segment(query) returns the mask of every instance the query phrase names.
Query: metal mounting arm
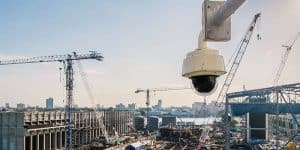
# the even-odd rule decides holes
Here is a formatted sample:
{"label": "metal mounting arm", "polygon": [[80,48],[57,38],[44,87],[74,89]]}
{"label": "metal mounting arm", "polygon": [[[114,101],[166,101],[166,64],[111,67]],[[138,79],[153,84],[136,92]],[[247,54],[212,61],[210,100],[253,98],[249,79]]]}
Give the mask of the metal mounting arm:
{"label": "metal mounting arm", "polygon": [[212,20],[214,25],[217,26],[221,25],[224,21],[234,13],[245,1],[246,0],[227,0],[218,10],[214,15]]}

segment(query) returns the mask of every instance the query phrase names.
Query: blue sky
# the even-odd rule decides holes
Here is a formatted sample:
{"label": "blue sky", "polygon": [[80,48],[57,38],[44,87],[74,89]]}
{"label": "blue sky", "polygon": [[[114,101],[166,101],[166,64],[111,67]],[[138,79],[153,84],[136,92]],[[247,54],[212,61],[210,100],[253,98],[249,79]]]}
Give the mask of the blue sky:
{"label": "blue sky", "polygon": [[[0,1],[0,55],[2,59],[24,56],[33,56],[63,54],[73,52],[84,53],[90,50],[96,50],[102,53],[105,58],[103,62],[89,61],[82,62],[95,96],[98,103],[112,106],[117,103],[130,103],[135,102],[140,106],[144,105],[145,95],[132,93],[137,88],[145,88],[189,86],[189,79],[181,77],[181,65],[186,53],[196,48],[198,34],[201,29],[201,0],[135,0],[123,1],[119,0],[106,1],[102,0],[96,1],[60,1]],[[227,62],[253,17],[255,13],[262,12],[262,17],[259,29],[264,40],[258,41],[254,38],[250,44],[230,91],[240,91],[244,85],[249,89],[270,86],[273,79],[283,51],[280,46],[290,40],[300,29],[300,20],[296,19],[300,13],[300,2],[296,0],[288,0],[284,1],[276,0],[248,0],[232,17],[232,40],[225,43],[209,43],[209,47],[218,49]],[[39,105],[44,106],[45,99],[50,96],[54,97],[56,105],[63,105],[64,93],[64,83],[59,82],[59,68],[62,64],[54,63],[45,63],[41,64],[5,66],[0,67],[0,84],[0,105],[9,102],[14,106],[18,101],[31,105]],[[163,92],[152,95],[152,104],[157,102],[157,99],[163,99],[164,106],[171,106],[190,105],[194,102],[204,99],[191,91],[178,91],[176,92]],[[300,72],[297,66],[300,54],[298,42],[290,55],[287,66],[279,83],[288,83],[299,82],[298,76]],[[90,101],[82,84],[78,71],[76,69],[75,98],[75,103],[82,106],[90,105]],[[208,99],[214,99],[217,95],[211,95]],[[218,83],[222,85],[222,77]]]}

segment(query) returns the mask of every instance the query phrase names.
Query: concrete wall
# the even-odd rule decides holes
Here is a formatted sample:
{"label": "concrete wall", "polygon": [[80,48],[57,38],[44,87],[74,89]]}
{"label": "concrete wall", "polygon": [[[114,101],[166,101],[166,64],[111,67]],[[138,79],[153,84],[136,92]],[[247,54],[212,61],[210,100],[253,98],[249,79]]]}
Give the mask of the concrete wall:
{"label": "concrete wall", "polygon": [[[0,150],[55,150],[64,148],[66,144],[66,127],[65,112],[52,110],[50,111],[35,111],[31,112],[27,111],[23,112],[0,112]],[[98,111],[88,110],[79,110],[77,111],[73,111],[72,118],[73,116],[73,125],[74,125],[72,133],[73,143],[73,149],[77,149],[86,146],[98,137],[104,135],[106,128],[112,133],[114,127],[119,134],[128,133],[128,125],[133,123],[133,113],[129,111],[102,110]],[[104,119],[106,122],[106,127],[104,124]]]}
{"label": "concrete wall", "polygon": [[0,149],[3,150],[24,150],[24,139],[23,141],[24,135],[24,127],[23,129],[24,120],[23,122],[24,115],[23,113],[7,112],[2,112],[4,113],[0,113]]}

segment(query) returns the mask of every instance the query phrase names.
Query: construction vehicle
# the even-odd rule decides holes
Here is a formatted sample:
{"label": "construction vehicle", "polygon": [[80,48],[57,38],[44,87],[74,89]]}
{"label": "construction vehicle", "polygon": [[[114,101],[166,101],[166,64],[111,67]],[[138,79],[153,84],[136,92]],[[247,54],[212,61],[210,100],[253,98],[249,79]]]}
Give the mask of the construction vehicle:
{"label": "construction vehicle", "polygon": [[[149,114],[150,98],[150,93],[154,92],[152,93],[163,91],[172,91],[181,90],[192,89],[188,87],[182,87],[180,88],[158,88],[148,89],[150,88],[146,89],[138,89],[134,92],[136,93],[140,93],[142,92],[146,93],[146,102],[147,110],[146,115],[147,119],[149,118]],[[148,129],[148,125],[146,125],[146,129]]]}
{"label": "construction vehicle", "polygon": [[0,65],[4,65],[23,64],[37,63],[48,62],[61,62],[64,64],[66,83],[66,110],[65,108],[66,114],[66,126],[67,130],[66,143],[66,148],[67,150],[71,150],[72,148],[72,117],[73,93],[73,84],[74,80],[73,61],[90,59],[94,59],[100,61],[102,61],[104,57],[99,53],[95,51],[90,51],[90,53],[86,54],[77,55],[75,52],[71,54],[62,55],[44,56],[26,58],[18,59],[6,60],[2,60],[0,61]]}
{"label": "construction vehicle", "polygon": [[293,142],[289,142],[285,147],[286,150],[297,150],[297,145]]}

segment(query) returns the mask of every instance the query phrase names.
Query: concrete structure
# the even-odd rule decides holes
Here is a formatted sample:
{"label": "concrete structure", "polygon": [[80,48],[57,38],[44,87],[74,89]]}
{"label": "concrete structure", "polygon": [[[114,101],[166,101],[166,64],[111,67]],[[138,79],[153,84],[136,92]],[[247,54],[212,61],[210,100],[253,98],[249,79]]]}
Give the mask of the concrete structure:
{"label": "concrete structure", "polygon": [[52,97],[50,97],[46,99],[46,109],[53,109],[54,107],[54,103],[53,105],[54,101]]}
{"label": "concrete structure", "polygon": [[25,108],[25,104],[21,103],[18,103],[17,105],[17,109],[20,110],[26,109]]}
{"label": "concrete structure", "polygon": [[142,116],[136,116],[134,119],[134,128],[138,131],[140,131],[144,129],[145,125],[145,118]]}
{"label": "concrete structure", "polygon": [[131,103],[133,104],[128,104],[128,109],[131,110],[135,110],[136,108],[136,103]]}
{"label": "concrete structure", "polygon": [[[282,114],[278,116],[279,122],[278,120],[279,131],[280,136],[286,136],[291,137],[295,135],[298,131],[300,128],[290,114]],[[270,136],[275,136],[276,134],[276,127],[277,123],[276,120],[276,115],[269,115],[268,118],[269,123],[270,121],[268,128],[269,126]],[[300,115],[296,115],[296,118],[299,123],[300,121]]]}
{"label": "concrete structure", "polygon": [[176,116],[175,116],[165,115],[167,116],[163,116],[162,119],[162,126],[171,125],[176,125]]}
{"label": "concrete structure", "polygon": [[9,103],[5,103],[5,108],[8,109],[10,108]]}
{"label": "concrete structure", "polygon": [[148,128],[150,132],[154,132],[154,131],[158,130],[159,126],[159,117],[153,116],[151,116],[147,119],[148,123]]}
{"label": "concrete structure", "polygon": [[104,123],[107,131],[109,135],[112,135],[117,131],[119,135],[124,134],[130,133],[129,132],[129,126],[133,124],[133,113],[132,111],[124,110],[117,110],[111,109],[109,110],[104,110]]}
{"label": "concrete structure", "polygon": [[24,150],[24,137],[25,133],[24,124],[24,113],[8,112],[1,112],[0,115],[0,149],[3,150]]}
{"label": "concrete structure", "polygon": [[157,105],[155,105],[154,104],[153,109],[158,110],[162,109],[162,101],[163,100],[159,99]]}
{"label": "concrete structure", "polygon": [[[247,142],[250,142],[256,140],[268,140],[268,114],[263,114],[247,113],[246,116],[246,125],[247,129],[246,133],[247,137],[246,138]],[[261,130],[264,129],[266,130]]]}
{"label": "concrete structure", "polygon": [[[294,136],[294,134],[298,128],[295,121],[293,120],[291,116],[298,116],[295,114],[300,114],[300,103],[298,95],[299,95],[300,83],[296,83],[292,84],[289,84],[272,87],[230,93],[227,94],[227,103],[225,106],[230,107],[231,112],[232,116],[242,116],[246,115],[247,141],[249,143],[255,142],[257,139],[262,140],[275,140],[276,146],[280,146],[280,140],[286,141],[288,139]],[[298,120],[300,118],[294,117]]]}
{"label": "concrete structure", "polygon": [[114,107],[118,110],[125,110],[126,108],[124,104],[120,103],[121,104],[118,104]]}
{"label": "concrete structure", "polygon": [[[63,149],[66,145],[66,125],[65,112],[56,110],[50,111],[26,111],[20,112],[0,112],[0,150],[50,150]],[[100,111],[86,110],[74,110],[72,114],[73,122],[73,131],[72,133],[73,149],[81,149],[91,143],[92,140],[105,134],[105,126],[103,122],[105,120],[107,125],[106,128],[112,131],[114,127],[119,134],[123,134],[128,132],[128,124],[132,122],[132,113],[128,111],[102,110]]]}

